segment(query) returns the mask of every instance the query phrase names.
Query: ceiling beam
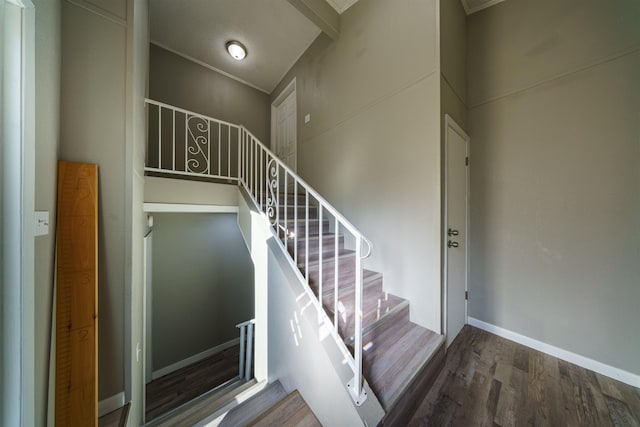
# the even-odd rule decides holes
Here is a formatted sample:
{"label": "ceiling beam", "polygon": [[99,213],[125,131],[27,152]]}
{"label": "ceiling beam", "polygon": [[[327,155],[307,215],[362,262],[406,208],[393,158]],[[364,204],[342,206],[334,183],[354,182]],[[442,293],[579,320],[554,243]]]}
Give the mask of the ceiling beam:
{"label": "ceiling beam", "polygon": [[328,36],[333,40],[336,40],[339,36],[339,29],[340,15],[324,0],[288,0],[288,2],[323,31]]}

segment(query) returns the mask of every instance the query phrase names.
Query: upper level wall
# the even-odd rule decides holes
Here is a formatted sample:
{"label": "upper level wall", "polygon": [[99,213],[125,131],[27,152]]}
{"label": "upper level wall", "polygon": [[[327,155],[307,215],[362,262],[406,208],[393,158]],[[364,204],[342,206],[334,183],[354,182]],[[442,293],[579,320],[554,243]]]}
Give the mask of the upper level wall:
{"label": "upper level wall", "polygon": [[640,266],[640,126],[640,2],[627,0],[600,1],[596,0],[509,0],[468,17],[471,159],[471,232],[470,316],[637,375],[640,374],[640,341],[637,334]]}
{"label": "upper level wall", "polygon": [[[298,172],[372,241],[375,249],[364,265],[384,273],[385,290],[412,300],[412,320],[436,331],[440,330],[440,91],[438,31],[438,0],[414,1],[369,0],[356,3],[341,15],[341,33],[336,42],[321,34],[286,75],[272,94],[272,101],[295,77],[297,88],[297,114]],[[303,122],[307,113],[311,116],[308,124]]]}
{"label": "upper level wall", "polygon": [[640,5],[636,0],[572,0],[568,1],[544,0],[536,1],[510,0],[470,16],[468,21],[469,47],[468,63],[469,71],[469,107],[526,89],[546,80],[583,69],[636,48],[640,42],[640,27],[639,23]]}
{"label": "upper level wall", "polygon": [[270,134],[270,112],[269,95],[189,60],[155,45],[150,45],[149,98],[232,123],[243,125],[261,140],[267,142]]}

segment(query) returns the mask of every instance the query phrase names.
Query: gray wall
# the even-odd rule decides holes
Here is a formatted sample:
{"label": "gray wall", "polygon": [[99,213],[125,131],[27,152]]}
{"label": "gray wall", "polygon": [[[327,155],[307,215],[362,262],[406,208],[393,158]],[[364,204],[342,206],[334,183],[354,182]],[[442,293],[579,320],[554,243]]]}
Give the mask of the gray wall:
{"label": "gray wall", "polygon": [[[440,0],[440,47],[441,69],[441,99],[442,123],[444,127],[444,115],[449,114],[465,131],[467,127],[467,35],[466,14],[459,0]],[[444,132],[441,138],[444,145]]]}
{"label": "gray wall", "polygon": [[98,319],[99,333],[98,361],[99,399],[108,398],[124,390],[124,328],[125,258],[129,252],[127,248],[127,216],[125,202],[130,190],[126,190],[125,128],[126,104],[127,0],[100,1],[100,10],[88,2],[62,1],[62,58],[60,158],[69,161],[98,163],[99,167],[99,315]]}
{"label": "gray wall", "polygon": [[267,142],[269,137],[270,127],[270,109],[269,96],[260,91],[159,47],[151,43],[150,54],[149,95],[153,99],[235,124],[242,124],[262,141]]}
{"label": "gray wall", "polygon": [[35,46],[36,88],[36,129],[35,210],[49,211],[50,219],[49,235],[35,238],[35,299],[34,303],[35,321],[35,409],[34,418],[36,427],[46,425],[48,377],[53,287],[56,201],[57,163],[60,140],[60,72],[61,50],[61,5],[59,0],[46,1],[35,0],[36,32]]}
{"label": "gray wall", "polygon": [[636,374],[640,373],[640,342],[638,338],[640,286],[640,107],[640,2],[629,0],[602,1],[594,0],[510,0],[468,17],[469,128],[471,136],[471,259],[470,316]]}
{"label": "gray wall", "polygon": [[[341,15],[341,33],[339,39],[333,42],[322,33],[282,80],[272,95],[273,100],[296,76],[298,119],[298,173],[313,186],[373,242],[374,251],[364,266],[383,272],[385,290],[411,300],[412,320],[440,332],[440,103],[439,98],[440,86],[437,1],[409,1],[370,0],[358,2]],[[311,122],[304,124],[305,114],[310,114]]]}
{"label": "gray wall", "polygon": [[234,325],[254,317],[253,264],[238,227],[236,214],[210,214],[186,213],[182,214],[154,214],[153,247],[152,305],[153,309],[153,370],[155,371],[238,337],[239,331]]}

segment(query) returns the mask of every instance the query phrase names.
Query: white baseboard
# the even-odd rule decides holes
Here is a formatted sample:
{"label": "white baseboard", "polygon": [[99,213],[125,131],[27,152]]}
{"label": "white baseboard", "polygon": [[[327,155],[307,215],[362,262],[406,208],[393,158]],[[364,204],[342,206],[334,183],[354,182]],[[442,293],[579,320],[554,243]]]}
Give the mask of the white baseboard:
{"label": "white baseboard", "polygon": [[224,350],[238,344],[240,340],[238,337],[229,341],[182,360],[152,372],[152,381],[177,370],[190,365]]}
{"label": "white baseboard", "polygon": [[125,402],[125,395],[123,390],[117,394],[102,400],[98,404],[98,416],[100,417],[109,413],[124,406]]}
{"label": "white baseboard", "polygon": [[478,328],[542,352],[614,379],[625,383],[635,387],[640,387],[640,375],[635,374],[603,363],[589,358],[554,346],[497,326],[468,316],[468,324]]}

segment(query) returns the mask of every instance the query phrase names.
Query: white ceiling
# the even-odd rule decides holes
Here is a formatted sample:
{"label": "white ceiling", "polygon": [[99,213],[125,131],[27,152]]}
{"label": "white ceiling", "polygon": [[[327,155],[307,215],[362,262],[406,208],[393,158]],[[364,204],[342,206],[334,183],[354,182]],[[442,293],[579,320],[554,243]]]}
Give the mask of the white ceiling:
{"label": "white ceiling", "polygon": [[[267,93],[271,93],[279,81],[320,33],[319,29],[285,0],[150,0],[150,13],[151,42],[215,69],[246,83]],[[228,55],[225,49],[226,42],[233,39],[239,41],[247,47],[248,55],[243,61],[236,61]],[[343,6],[355,0],[332,0]]]}

